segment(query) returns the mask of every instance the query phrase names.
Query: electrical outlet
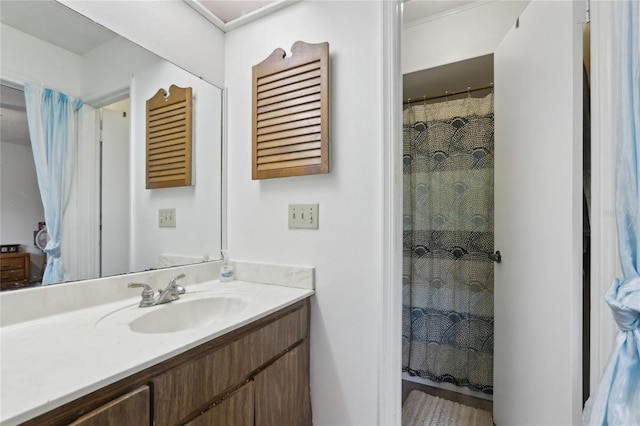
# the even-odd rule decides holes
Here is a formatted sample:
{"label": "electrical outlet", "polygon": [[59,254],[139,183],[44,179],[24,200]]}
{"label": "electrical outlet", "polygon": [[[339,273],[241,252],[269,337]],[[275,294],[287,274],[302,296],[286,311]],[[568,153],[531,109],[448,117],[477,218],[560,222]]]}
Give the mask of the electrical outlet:
{"label": "electrical outlet", "polygon": [[289,229],[297,229],[301,228],[306,229],[318,229],[318,222],[319,218],[318,213],[318,204],[289,204],[288,209],[288,225]]}
{"label": "electrical outlet", "polygon": [[176,211],[174,207],[169,209],[159,209],[159,227],[176,227]]}

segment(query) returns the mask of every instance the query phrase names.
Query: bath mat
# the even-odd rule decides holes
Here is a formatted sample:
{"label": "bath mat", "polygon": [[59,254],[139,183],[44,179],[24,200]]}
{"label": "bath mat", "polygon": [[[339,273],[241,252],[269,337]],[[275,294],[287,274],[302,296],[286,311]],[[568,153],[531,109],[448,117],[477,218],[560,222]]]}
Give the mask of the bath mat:
{"label": "bath mat", "polygon": [[478,409],[437,397],[429,395],[421,391],[413,390],[408,396],[402,408],[402,426],[493,426],[492,416],[490,412]]}

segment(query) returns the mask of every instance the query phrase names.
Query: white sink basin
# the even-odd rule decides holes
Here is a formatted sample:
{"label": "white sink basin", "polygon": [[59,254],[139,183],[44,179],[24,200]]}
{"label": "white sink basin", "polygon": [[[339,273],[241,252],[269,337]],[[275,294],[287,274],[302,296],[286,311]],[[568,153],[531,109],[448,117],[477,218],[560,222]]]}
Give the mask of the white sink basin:
{"label": "white sink basin", "polygon": [[131,331],[139,333],[168,333],[181,331],[208,325],[220,320],[226,319],[242,312],[248,305],[247,301],[242,297],[227,295],[211,295],[203,297],[191,298],[186,296],[176,301],[146,308],[141,308],[137,306],[130,306],[111,313],[100,319],[96,324],[96,328],[107,328],[127,325]]}

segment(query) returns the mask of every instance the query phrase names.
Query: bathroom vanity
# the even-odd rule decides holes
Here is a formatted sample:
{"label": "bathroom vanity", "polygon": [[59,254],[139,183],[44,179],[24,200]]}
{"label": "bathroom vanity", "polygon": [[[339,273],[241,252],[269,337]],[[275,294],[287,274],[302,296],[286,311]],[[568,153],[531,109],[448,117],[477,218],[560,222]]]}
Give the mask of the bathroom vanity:
{"label": "bathroom vanity", "polygon": [[130,376],[27,422],[34,425],[57,424],[89,425],[98,424],[153,424],[157,426],[182,424],[199,425],[300,425],[311,424],[309,392],[309,344],[308,335],[309,303],[306,299],[273,314]]}
{"label": "bathroom vanity", "polygon": [[[187,292],[176,301],[148,308],[138,308],[139,296],[13,324],[2,327],[2,424],[51,425],[139,424],[170,425],[303,425],[312,423],[309,384],[309,334],[310,298],[314,290],[243,281],[221,283],[216,280],[186,286]],[[28,347],[31,355],[21,355]]]}

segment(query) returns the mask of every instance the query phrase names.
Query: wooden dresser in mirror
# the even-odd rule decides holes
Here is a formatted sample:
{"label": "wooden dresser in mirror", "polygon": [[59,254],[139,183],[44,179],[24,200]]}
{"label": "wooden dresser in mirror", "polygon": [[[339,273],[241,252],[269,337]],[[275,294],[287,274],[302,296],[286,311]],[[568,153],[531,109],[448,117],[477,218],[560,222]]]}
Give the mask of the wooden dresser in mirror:
{"label": "wooden dresser in mirror", "polygon": [[0,279],[0,289],[5,290],[13,288],[21,288],[29,285],[30,271],[30,254],[23,252],[11,252],[7,253],[0,253],[1,276]]}

